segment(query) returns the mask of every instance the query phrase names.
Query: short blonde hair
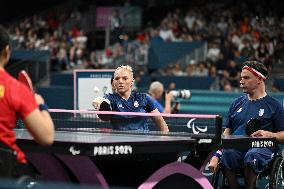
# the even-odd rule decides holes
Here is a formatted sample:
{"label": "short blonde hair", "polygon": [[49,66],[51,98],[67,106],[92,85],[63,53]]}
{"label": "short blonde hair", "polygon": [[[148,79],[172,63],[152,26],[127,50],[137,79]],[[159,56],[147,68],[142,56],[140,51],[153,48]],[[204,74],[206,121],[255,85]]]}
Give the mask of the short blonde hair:
{"label": "short blonde hair", "polygon": [[134,77],[133,70],[131,66],[127,65],[122,65],[118,67],[117,67],[115,71],[115,72],[120,69],[124,69],[128,71],[130,72],[128,73],[130,73],[132,77]]}
{"label": "short blonde hair", "polygon": [[152,82],[149,88],[149,93],[152,93],[157,91],[164,90],[164,87],[162,83],[158,81],[153,81],[155,82]]}

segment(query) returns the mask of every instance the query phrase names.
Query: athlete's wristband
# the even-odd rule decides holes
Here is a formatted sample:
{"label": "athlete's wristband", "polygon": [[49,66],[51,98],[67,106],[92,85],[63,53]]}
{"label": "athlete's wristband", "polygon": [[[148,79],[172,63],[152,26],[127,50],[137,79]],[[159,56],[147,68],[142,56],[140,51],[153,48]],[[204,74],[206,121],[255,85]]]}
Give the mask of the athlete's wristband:
{"label": "athlete's wristband", "polygon": [[218,157],[220,159],[222,155],[219,154],[215,152],[214,154],[213,152],[213,156]]}
{"label": "athlete's wristband", "polygon": [[39,104],[39,110],[42,111],[48,111],[48,106],[45,104]]}
{"label": "athlete's wristband", "polygon": [[213,152],[213,156],[218,157],[220,159],[222,156],[222,150],[217,150],[214,154]]}

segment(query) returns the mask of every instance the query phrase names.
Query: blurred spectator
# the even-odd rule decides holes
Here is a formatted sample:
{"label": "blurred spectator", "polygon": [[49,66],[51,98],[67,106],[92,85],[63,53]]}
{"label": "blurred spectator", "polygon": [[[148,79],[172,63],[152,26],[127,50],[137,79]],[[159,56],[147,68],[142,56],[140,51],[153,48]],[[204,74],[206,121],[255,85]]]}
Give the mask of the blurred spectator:
{"label": "blurred spectator", "polygon": [[60,69],[64,70],[69,69],[71,68],[71,64],[69,62],[67,54],[66,45],[67,45],[66,42],[61,42],[59,48],[59,49],[56,56],[57,58],[58,64],[60,67]]}
{"label": "blurred spectator", "polygon": [[252,43],[250,43],[250,41],[246,38],[244,38],[243,41],[242,45],[239,46],[239,51],[240,51],[242,56],[249,58],[250,57],[254,57],[255,55],[255,51],[252,45]]}
{"label": "blurred spectator", "polygon": [[170,42],[175,41],[175,38],[173,32],[169,26],[169,24],[166,19],[164,19],[161,24],[159,35],[163,40],[163,41]]}
{"label": "blurred spectator", "polygon": [[192,76],[196,76],[197,75],[196,70],[196,64],[188,64],[186,70],[187,75]]}
{"label": "blurred spectator", "polygon": [[187,12],[185,17],[184,20],[186,24],[187,28],[191,30],[192,29],[194,24],[196,20],[195,14],[194,14],[192,10],[189,9]]}
{"label": "blurred spectator", "polygon": [[185,71],[184,73],[180,65],[181,64],[175,64],[174,68],[172,70],[172,75],[175,76],[185,76]]}
{"label": "blurred spectator", "polygon": [[159,43],[164,42],[163,38],[159,35],[159,29],[152,29],[151,32],[151,38],[150,42],[153,43]]}
{"label": "blurred spectator", "polygon": [[223,84],[223,90],[227,92],[233,92],[233,88],[230,82],[231,81],[225,80]]}
{"label": "blurred spectator", "polygon": [[101,68],[101,65],[102,67],[100,60],[99,62],[99,57],[97,55],[96,51],[92,51],[90,54],[89,60],[86,65],[86,69],[97,69]]}
{"label": "blurred spectator", "polygon": [[256,58],[261,61],[264,62],[265,62],[269,55],[269,52],[267,46],[266,47],[265,42],[261,41],[263,42],[260,42],[259,46],[256,51]]}
{"label": "blurred spectator", "polygon": [[209,43],[208,45],[209,49],[208,50],[207,57],[210,61],[215,62],[218,60],[218,57],[220,53],[220,49],[216,43]]}
{"label": "blurred spectator", "polygon": [[220,77],[220,83],[219,81],[220,86],[220,90],[224,90],[225,86],[226,85],[230,84],[228,85],[232,86],[230,80],[229,72],[226,70],[225,69],[222,73],[222,75]]}
{"label": "blurred spectator", "polygon": [[237,65],[237,64],[234,60],[230,60],[228,65],[227,69],[229,76],[228,74],[228,79],[230,82],[233,88],[238,88],[239,86],[240,70]]}
{"label": "blurred spectator", "polygon": [[168,84],[167,91],[175,90],[176,88],[176,83],[175,82],[171,82]]}
{"label": "blurred spectator", "polygon": [[211,64],[209,68],[208,71],[209,69],[208,73],[210,77],[216,77],[217,75],[217,70],[216,66],[212,65]]}
{"label": "blurred spectator", "polygon": [[122,20],[119,9],[114,9],[110,17],[110,21],[111,37],[111,44],[118,43],[121,41],[121,38],[120,38],[123,33],[123,29]]}
{"label": "blurred spectator", "polygon": [[197,64],[196,71],[195,75],[198,76],[208,76],[208,68],[207,68],[205,63],[204,62],[200,62],[202,63]]}
{"label": "blurred spectator", "polygon": [[221,51],[220,53],[217,60],[215,64],[216,65],[216,69],[219,70],[225,70],[227,67],[227,61],[226,61],[223,53]]}

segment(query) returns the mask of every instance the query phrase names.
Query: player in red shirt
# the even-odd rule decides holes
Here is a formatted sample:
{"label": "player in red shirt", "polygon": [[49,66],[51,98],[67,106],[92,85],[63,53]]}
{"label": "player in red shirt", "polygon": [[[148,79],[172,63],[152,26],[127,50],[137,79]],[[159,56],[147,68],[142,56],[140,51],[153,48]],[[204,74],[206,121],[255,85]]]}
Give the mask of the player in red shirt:
{"label": "player in red shirt", "polygon": [[42,145],[52,145],[54,138],[54,129],[53,122],[48,111],[47,107],[44,103],[44,99],[40,95],[32,93],[29,88],[11,76],[5,71],[4,67],[8,62],[11,54],[9,34],[6,31],[1,25],[0,28],[0,142],[1,146],[6,146],[17,152],[17,162],[20,164],[26,164],[27,162],[24,154],[21,150],[16,143],[16,138],[15,134],[13,130],[15,128],[17,119],[20,118],[23,120],[27,129],[34,138],[36,142]]}

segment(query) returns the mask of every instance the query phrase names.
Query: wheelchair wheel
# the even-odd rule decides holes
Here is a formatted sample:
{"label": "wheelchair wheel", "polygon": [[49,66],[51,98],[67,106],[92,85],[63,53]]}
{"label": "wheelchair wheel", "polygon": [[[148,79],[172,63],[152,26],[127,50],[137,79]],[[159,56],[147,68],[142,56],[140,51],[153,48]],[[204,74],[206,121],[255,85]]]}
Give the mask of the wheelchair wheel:
{"label": "wheelchair wheel", "polygon": [[30,176],[26,175],[25,175],[23,176],[22,176],[18,178],[14,181],[17,181],[15,182],[16,186],[24,189],[27,188],[27,189],[35,187],[39,187],[40,185],[39,180],[36,179]]}
{"label": "wheelchair wheel", "polygon": [[272,166],[270,175],[269,184],[269,189],[282,189],[284,188],[283,171],[284,170],[283,167],[284,161],[282,157],[281,156],[277,156],[274,161]]}

